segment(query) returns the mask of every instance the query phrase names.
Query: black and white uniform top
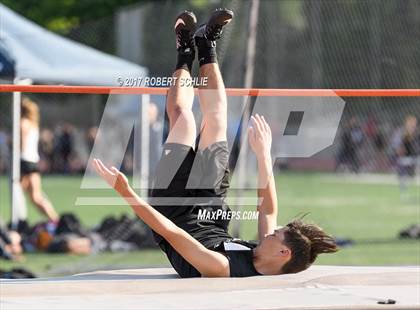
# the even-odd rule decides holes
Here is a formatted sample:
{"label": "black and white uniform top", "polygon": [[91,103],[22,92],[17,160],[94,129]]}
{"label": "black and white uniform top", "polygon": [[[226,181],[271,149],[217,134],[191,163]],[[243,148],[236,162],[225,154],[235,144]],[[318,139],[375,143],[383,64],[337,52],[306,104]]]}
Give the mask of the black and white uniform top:
{"label": "black and white uniform top", "polygon": [[233,240],[223,242],[223,251],[221,251],[229,260],[230,273],[230,277],[243,277],[256,276],[261,275],[255,268],[253,261],[253,249],[258,245],[253,242],[245,241],[238,239],[231,239]]}
{"label": "black and white uniform top", "polygon": [[[228,239],[222,242],[210,250],[213,250],[219,252],[225,255],[229,262],[230,273],[229,277],[246,277],[262,275],[255,268],[253,261],[253,250],[257,244],[253,242],[236,239]],[[166,254],[172,266],[182,278],[201,277],[200,272],[190,264],[166,242],[162,242],[158,244]]]}

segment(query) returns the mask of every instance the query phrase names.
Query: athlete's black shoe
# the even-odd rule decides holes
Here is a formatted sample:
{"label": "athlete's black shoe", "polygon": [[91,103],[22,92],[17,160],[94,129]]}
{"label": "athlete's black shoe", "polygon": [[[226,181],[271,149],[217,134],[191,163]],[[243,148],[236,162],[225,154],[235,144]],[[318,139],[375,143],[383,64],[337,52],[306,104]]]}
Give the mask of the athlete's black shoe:
{"label": "athlete's black shoe", "polygon": [[215,10],[210,17],[207,23],[200,26],[197,30],[194,35],[195,39],[199,38],[203,38],[210,41],[215,41],[221,37],[223,27],[230,23],[234,16],[234,14],[231,10],[225,9],[220,8]]}
{"label": "athlete's black shoe", "polygon": [[176,45],[177,49],[180,53],[187,54],[194,53],[194,41],[193,36],[196,29],[196,25],[197,21],[196,17],[193,12],[185,11],[178,15],[176,19],[174,28],[176,35]]}

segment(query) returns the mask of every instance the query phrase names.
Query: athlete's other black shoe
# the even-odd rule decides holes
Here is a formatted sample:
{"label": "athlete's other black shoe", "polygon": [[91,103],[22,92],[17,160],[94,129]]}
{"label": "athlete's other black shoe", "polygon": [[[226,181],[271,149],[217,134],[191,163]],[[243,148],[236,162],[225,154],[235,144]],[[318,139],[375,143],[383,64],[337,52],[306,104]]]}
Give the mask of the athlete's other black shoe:
{"label": "athlete's other black shoe", "polygon": [[219,8],[214,11],[210,17],[207,23],[200,26],[197,30],[194,35],[197,42],[197,38],[202,38],[206,39],[210,41],[214,41],[220,38],[222,33],[223,27],[230,23],[234,16],[234,13],[230,10],[223,8]]}
{"label": "athlete's other black shoe", "polygon": [[196,25],[197,21],[196,17],[193,12],[185,11],[178,15],[176,19],[174,28],[176,36],[176,46],[178,51],[182,54],[190,54],[194,53],[194,41],[193,36],[196,29]]}

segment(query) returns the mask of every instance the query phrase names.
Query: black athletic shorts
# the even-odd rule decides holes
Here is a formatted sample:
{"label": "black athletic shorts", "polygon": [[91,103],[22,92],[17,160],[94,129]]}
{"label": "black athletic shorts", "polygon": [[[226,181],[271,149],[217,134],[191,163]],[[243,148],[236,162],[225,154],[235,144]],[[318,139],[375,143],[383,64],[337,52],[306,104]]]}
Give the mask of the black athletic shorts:
{"label": "black athletic shorts", "polygon": [[[186,231],[208,248],[210,248],[224,240],[231,238],[227,231],[229,220],[206,221],[197,219],[198,212],[203,209],[214,210],[220,208],[231,211],[224,202],[229,184],[229,171],[228,167],[229,153],[227,141],[214,143],[204,150],[195,150],[190,146],[174,143],[166,143],[163,148],[162,156],[158,164],[149,202],[153,207],[172,221],[178,226]],[[184,260],[182,256],[173,249],[168,242],[154,232],[155,240],[166,254],[172,265],[181,277],[189,277],[200,276],[197,270]]]}
{"label": "black athletic shorts", "polygon": [[24,176],[33,173],[39,173],[40,171],[38,167],[38,163],[28,161],[24,160],[21,160],[20,164],[21,176]]}
{"label": "black athletic shorts", "polygon": [[229,153],[227,141],[214,143],[204,150],[199,150],[195,151],[192,147],[175,143],[166,143],[163,148],[162,156],[157,166],[151,194],[150,204],[180,227],[183,224],[194,208],[201,203],[206,205],[213,200],[215,204],[220,203],[226,196],[229,185],[229,171],[228,167]]}

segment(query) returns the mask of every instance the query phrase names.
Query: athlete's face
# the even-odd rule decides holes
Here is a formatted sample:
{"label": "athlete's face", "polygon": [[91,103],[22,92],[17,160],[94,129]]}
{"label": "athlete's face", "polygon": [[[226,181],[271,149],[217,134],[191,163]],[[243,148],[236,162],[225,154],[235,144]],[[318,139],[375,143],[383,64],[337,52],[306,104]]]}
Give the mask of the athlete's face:
{"label": "athlete's face", "polygon": [[262,262],[265,270],[265,274],[280,274],[283,267],[291,258],[291,250],[286,246],[285,241],[285,235],[284,235],[286,228],[281,228],[275,230],[272,234],[268,234],[263,238],[258,246],[257,252],[261,262]]}
{"label": "athlete's face", "polygon": [[268,253],[272,255],[278,255],[284,257],[288,257],[292,254],[291,253],[290,249],[285,245],[285,237],[284,233],[286,228],[279,228],[281,229],[277,229],[271,234],[267,234],[260,244],[263,249]]}

